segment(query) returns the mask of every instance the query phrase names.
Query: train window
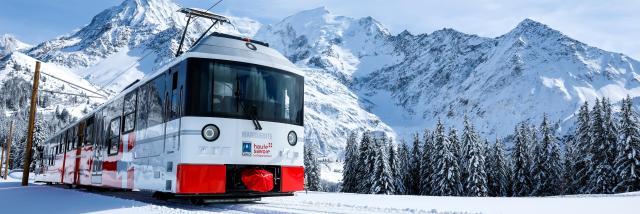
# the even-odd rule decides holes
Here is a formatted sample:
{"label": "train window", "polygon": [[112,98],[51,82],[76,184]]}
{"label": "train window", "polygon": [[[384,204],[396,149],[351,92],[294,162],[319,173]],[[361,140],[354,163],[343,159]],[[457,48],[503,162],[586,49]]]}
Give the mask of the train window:
{"label": "train window", "polygon": [[72,136],[71,129],[70,129],[66,131],[65,137],[65,141],[66,151],[69,151],[73,148],[71,148],[73,144],[73,140]]}
{"label": "train window", "polygon": [[[244,63],[205,59],[189,59],[188,66],[188,75],[186,98],[185,115],[194,116],[218,116],[236,118],[248,118],[255,117],[259,120],[288,123],[298,125],[303,125],[303,90],[304,82],[301,76],[288,72],[272,68]],[[252,111],[254,115],[248,115]]]}
{"label": "train window", "polygon": [[109,143],[108,150],[108,154],[110,155],[114,155],[118,153],[119,142],[120,130],[121,120],[120,122],[120,117],[117,117],[111,121],[109,125],[109,137],[108,141]]}
{"label": "train window", "polygon": [[125,96],[124,105],[124,122],[123,133],[128,133],[134,130],[135,128],[136,113],[136,109],[137,91],[133,91]]}
{"label": "train window", "polygon": [[165,82],[164,75],[160,75],[160,76],[149,82],[139,88],[138,96],[137,115],[137,129],[142,129],[154,126],[163,123],[163,108],[165,88]]}
{"label": "train window", "polygon": [[87,145],[93,145],[94,141],[94,117],[90,117],[90,118],[86,120],[85,125],[86,123],[84,138],[84,144]]}
{"label": "train window", "polygon": [[77,126],[70,128],[71,137],[72,141],[71,142],[71,148],[74,149],[78,147],[79,140],[78,139],[78,126]]}
{"label": "train window", "polygon": [[174,72],[176,73],[173,73],[172,78],[172,90],[176,90],[178,85],[178,72]]}

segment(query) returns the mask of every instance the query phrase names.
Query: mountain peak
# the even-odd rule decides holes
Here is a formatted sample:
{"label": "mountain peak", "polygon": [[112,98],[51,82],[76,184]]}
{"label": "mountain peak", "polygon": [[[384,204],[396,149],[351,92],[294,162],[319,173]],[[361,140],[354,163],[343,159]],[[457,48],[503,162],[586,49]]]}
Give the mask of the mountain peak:
{"label": "mountain peak", "polygon": [[530,34],[544,35],[549,36],[547,35],[554,34],[561,35],[563,34],[558,31],[554,29],[553,29],[547,25],[529,18],[526,18],[517,25],[509,34],[523,34],[532,35]]}
{"label": "mountain peak", "polygon": [[330,14],[331,13],[326,6],[321,6],[319,7],[307,10],[302,11],[297,14],[306,14],[313,15],[313,14],[317,15],[321,15]]}
{"label": "mountain peak", "polygon": [[10,53],[14,51],[18,51],[26,49],[31,47],[31,45],[25,43],[19,40],[14,36],[10,34],[4,34],[0,36],[0,57],[1,57]]}
{"label": "mountain peak", "polygon": [[538,29],[553,30],[548,26],[540,22],[533,20],[529,18],[526,18],[517,25],[516,29]]}

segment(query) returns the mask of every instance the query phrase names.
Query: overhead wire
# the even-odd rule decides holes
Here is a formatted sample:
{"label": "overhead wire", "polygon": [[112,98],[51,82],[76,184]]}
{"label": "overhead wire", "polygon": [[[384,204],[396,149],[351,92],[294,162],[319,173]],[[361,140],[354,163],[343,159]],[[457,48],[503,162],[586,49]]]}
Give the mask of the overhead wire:
{"label": "overhead wire", "polygon": [[[150,55],[154,51],[150,51],[150,52],[146,54],[135,62],[131,64],[128,68],[123,70],[119,72],[111,79],[106,83],[101,85],[103,86],[98,90],[100,91],[104,91],[104,88],[110,84],[123,74],[128,71],[141,61]],[[224,0],[218,0],[218,1],[208,8],[207,11],[209,11],[222,2]],[[194,18],[193,18],[192,22],[194,22],[200,17],[196,17]]]}
{"label": "overhead wire", "polygon": [[101,96],[102,98],[106,98],[108,97],[104,95],[97,92],[84,87],[78,85],[62,79],[54,76],[54,75],[49,74],[41,71],[40,73],[46,75],[50,77],[58,80],[76,87],[81,89],[92,93]]}

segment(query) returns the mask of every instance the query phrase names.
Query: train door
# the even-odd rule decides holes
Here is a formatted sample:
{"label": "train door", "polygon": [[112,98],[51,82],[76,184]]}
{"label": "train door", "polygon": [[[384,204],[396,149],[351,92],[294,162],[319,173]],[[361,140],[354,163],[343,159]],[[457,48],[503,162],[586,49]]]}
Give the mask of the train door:
{"label": "train door", "polygon": [[180,131],[180,104],[182,100],[181,96],[183,77],[180,73],[179,65],[170,69],[168,74],[165,79],[166,79],[165,108],[165,116],[164,114],[165,122],[165,152],[168,154],[174,153],[179,147]]}
{"label": "train door", "polygon": [[74,178],[72,184],[80,184],[81,168],[80,166],[81,162],[81,157],[83,148],[84,140],[84,128],[86,124],[84,123],[87,123],[83,121],[79,123],[78,123],[77,127],[73,128],[76,130],[75,134],[75,148],[73,152],[75,152],[74,176]]}

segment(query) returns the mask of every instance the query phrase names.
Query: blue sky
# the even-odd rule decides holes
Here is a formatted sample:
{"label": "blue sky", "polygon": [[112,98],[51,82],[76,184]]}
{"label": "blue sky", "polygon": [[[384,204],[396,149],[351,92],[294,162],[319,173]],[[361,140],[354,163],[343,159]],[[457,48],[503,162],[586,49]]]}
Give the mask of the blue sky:
{"label": "blue sky", "polygon": [[[500,0],[450,0],[446,1],[414,0],[276,0],[225,0],[213,11],[229,15],[250,17],[264,23],[272,23],[301,10],[325,6],[334,13],[354,17],[372,16],[396,33],[406,29],[413,33],[427,33],[447,27],[467,33],[477,34],[481,36],[494,37],[506,33],[525,18],[531,18],[546,24],[574,38],[596,47],[626,54],[640,60],[640,1],[634,0]],[[20,39],[33,44],[67,33],[88,23],[94,15],[105,9],[118,4],[123,0],[3,0],[0,4],[0,34],[8,33],[16,35]],[[207,8],[216,0],[174,0],[183,6]]]}

